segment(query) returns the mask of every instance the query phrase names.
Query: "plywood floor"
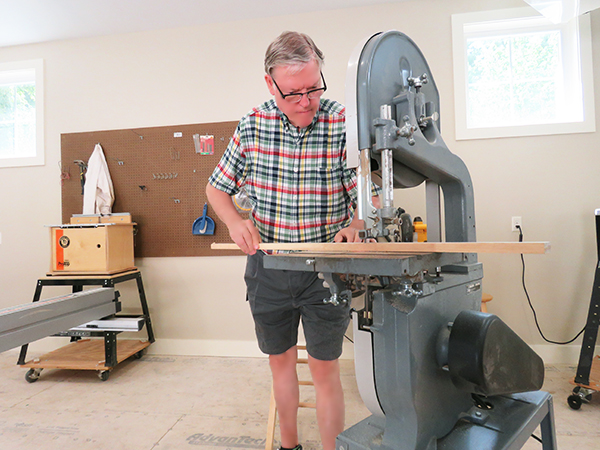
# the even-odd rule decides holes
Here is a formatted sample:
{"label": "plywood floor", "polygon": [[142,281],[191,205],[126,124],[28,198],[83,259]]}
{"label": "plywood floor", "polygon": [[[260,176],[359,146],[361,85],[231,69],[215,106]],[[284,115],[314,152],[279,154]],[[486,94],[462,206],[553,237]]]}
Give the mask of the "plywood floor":
{"label": "plywood floor", "polygon": [[[229,448],[263,449],[267,423],[270,389],[269,369],[266,358],[231,358],[146,355],[140,360],[129,359],[113,370],[108,381],[101,382],[94,371],[45,369],[37,383],[27,383],[24,378],[26,370],[15,365],[18,353],[14,350],[0,354],[0,449],[5,450],[83,450],[153,450],[196,449],[225,450]],[[545,389],[554,395],[559,450],[596,450],[600,448],[600,394],[578,411],[570,410],[565,401],[573,386],[568,381],[575,375],[575,366],[547,366]],[[369,414],[359,398],[354,378],[352,361],[341,361],[342,379],[345,391],[348,426],[357,422]],[[306,450],[318,450],[320,446],[314,410],[300,410],[300,440]],[[526,450],[540,450],[542,445],[530,438],[525,446]],[[305,400],[311,400],[311,387],[302,388]]]}

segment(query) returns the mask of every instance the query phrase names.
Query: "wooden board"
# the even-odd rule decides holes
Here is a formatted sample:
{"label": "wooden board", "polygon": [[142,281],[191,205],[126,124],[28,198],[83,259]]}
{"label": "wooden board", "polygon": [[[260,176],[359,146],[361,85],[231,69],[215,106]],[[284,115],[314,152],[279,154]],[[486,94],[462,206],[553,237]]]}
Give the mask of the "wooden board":
{"label": "wooden board", "polygon": [[[527,254],[543,254],[550,250],[550,244],[546,242],[440,242],[364,243],[264,243],[260,244],[259,249],[264,250],[276,250],[305,251],[325,253],[345,254],[357,252],[380,253],[504,253]],[[214,250],[240,250],[235,243],[213,243],[210,247]]]}
{"label": "wooden board", "polygon": [[[105,348],[103,339],[87,339],[74,342],[42,356],[27,362],[19,367],[28,368],[59,369],[82,370],[95,370],[100,371],[113,369],[105,365]],[[117,341],[117,364],[132,356],[150,345],[149,341],[129,340],[122,339]]]}

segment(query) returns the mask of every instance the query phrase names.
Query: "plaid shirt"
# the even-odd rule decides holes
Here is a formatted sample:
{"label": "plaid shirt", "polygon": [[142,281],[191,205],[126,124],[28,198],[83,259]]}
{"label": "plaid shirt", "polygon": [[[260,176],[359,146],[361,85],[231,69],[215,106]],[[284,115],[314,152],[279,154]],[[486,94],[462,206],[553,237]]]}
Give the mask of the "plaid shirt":
{"label": "plaid shirt", "polygon": [[346,168],[345,107],[332,100],[320,99],[320,107],[311,124],[306,128],[298,130],[278,108],[274,100],[267,101],[242,118],[222,158],[208,181],[212,186],[231,195],[236,194],[243,186],[252,205],[251,217],[264,242],[331,242],[338,231],[350,224],[357,195],[355,170]]}

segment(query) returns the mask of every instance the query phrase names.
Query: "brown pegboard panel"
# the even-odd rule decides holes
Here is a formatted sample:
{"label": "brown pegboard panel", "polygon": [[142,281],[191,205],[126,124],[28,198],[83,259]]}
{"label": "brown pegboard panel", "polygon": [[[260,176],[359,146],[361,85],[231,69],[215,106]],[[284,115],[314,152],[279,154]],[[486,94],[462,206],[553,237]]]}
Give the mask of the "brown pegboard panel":
{"label": "brown pegboard panel", "polygon": [[[216,166],[234,132],[237,122],[215,123],[61,134],[61,170],[70,172],[70,179],[64,180],[62,188],[62,223],[68,223],[72,214],[81,214],[83,206],[78,166],[73,161],[78,160],[88,161],[97,143],[101,144],[107,161],[115,192],[115,201],[112,212],[130,212],[138,230],[135,240],[135,257],[193,256],[214,256],[240,254],[242,252],[214,251],[209,248],[212,242],[231,242],[227,228],[216,216],[209,204],[207,215],[215,221],[215,235],[192,235],[192,226],[195,219],[201,216],[206,199],[205,188],[208,178]],[[196,153],[193,134],[214,135],[214,155],[205,155]],[[175,137],[175,133],[181,133],[181,137]]]}

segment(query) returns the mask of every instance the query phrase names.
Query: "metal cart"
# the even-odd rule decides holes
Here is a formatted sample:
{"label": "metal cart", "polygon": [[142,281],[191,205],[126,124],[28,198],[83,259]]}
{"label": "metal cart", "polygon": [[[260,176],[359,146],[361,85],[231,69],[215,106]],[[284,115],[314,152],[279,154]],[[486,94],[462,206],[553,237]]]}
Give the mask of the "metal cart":
{"label": "metal cart", "polygon": [[[85,330],[79,327],[57,334],[57,336],[67,336],[71,337],[71,343],[45,355],[26,362],[27,344],[22,346],[17,365],[29,369],[24,378],[30,383],[38,380],[43,369],[47,368],[81,370],[96,370],[101,381],[106,381],[109,377],[110,371],[119,363],[132,356],[139,358],[143,355],[144,350],[155,340],[140,271],[138,269],[113,275],[49,276],[38,280],[33,302],[39,302],[43,286],[72,286],[72,292],[81,292],[84,286],[91,286],[113,287],[118,283],[136,279],[142,312],[142,316],[135,316],[140,321],[140,329],[145,324],[148,340],[117,340],[117,335],[124,330],[110,327],[104,328],[100,326]],[[116,318],[135,318],[131,316],[117,315]],[[104,339],[81,339],[84,337],[101,337]]]}

